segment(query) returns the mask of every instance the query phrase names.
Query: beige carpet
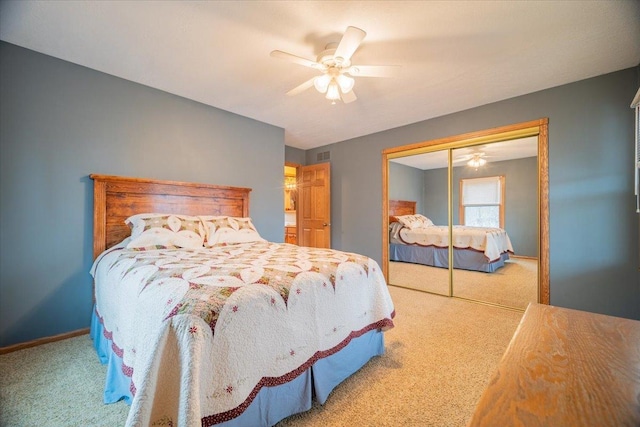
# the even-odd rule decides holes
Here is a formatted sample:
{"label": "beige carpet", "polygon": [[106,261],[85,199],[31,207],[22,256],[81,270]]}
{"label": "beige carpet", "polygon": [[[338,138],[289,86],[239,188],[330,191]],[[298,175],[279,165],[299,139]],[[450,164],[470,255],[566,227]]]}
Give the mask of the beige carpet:
{"label": "beige carpet", "polygon": [[0,426],[22,427],[43,426],[123,426],[127,416],[129,407],[123,401],[113,405],[104,405],[102,398],[106,373],[106,367],[100,364],[88,334],[73,338],[18,351],[0,356]]}
{"label": "beige carpet", "polygon": [[[536,302],[538,285],[537,274],[537,261],[533,259],[519,258],[512,257],[503,267],[492,273],[487,273],[457,269],[453,270],[453,295],[459,297],[487,302],[516,308],[525,309],[529,302]],[[449,291],[448,279],[449,273],[447,269],[400,262],[389,262],[389,284],[445,295],[448,295]]]}
{"label": "beige carpet", "polygon": [[[520,320],[521,313],[391,286],[390,290],[396,307],[395,328],[386,333],[386,354],[374,359],[335,389],[324,406],[316,405],[308,412],[293,416],[279,423],[278,427],[301,426],[443,426],[465,426],[482,391],[488,382]],[[0,426],[119,426],[124,424],[129,407],[121,402],[111,405],[102,404],[103,383],[106,370],[98,361],[87,335],[0,356]]]}
{"label": "beige carpet", "polygon": [[429,292],[441,295],[449,295],[449,274],[447,269],[434,267],[425,266],[417,264],[389,261],[389,284],[412,289]]}

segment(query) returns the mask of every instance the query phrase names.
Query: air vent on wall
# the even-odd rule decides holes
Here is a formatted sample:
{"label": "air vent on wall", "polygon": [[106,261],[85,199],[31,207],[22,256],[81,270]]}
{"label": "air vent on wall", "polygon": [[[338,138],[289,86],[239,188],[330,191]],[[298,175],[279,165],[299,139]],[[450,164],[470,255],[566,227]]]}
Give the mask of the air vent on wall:
{"label": "air vent on wall", "polygon": [[331,159],[330,158],[330,152],[328,151],[323,152],[317,153],[317,161],[322,161]]}

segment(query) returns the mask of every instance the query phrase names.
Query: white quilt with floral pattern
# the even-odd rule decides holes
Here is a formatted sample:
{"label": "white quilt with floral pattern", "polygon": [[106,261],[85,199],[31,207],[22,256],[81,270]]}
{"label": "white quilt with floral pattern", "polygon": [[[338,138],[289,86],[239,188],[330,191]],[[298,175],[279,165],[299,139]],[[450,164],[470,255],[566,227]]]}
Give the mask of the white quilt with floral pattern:
{"label": "white quilt with floral pattern", "polygon": [[373,329],[386,329],[393,326],[394,308],[383,276],[376,262],[364,256],[327,249],[302,248],[294,245],[261,242],[204,248],[137,251],[123,248],[111,249],[94,264],[96,310],[113,345],[113,349],[123,360],[123,371],[132,378],[133,400],[126,426],[170,425],[189,426],[211,425],[233,418],[241,413],[263,386],[282,384],[293,378],[319,357],[353,338]]}
{"label": "white quilt with floral pattern", "polygon": [[[508,252],[513,253],[513,248],[507,232],[502,228],[476,227],[453,225],[453,247],[460,249],[472,249],[483,253],[489,262],[494,261],[500,258],[503,253]],[[430,226],[419,228],[410,229],[397,222],[391,224],[390,243],[412,244],[423,246],[433,246],[444,248],[449,247],[449,231],[448,226]]]}

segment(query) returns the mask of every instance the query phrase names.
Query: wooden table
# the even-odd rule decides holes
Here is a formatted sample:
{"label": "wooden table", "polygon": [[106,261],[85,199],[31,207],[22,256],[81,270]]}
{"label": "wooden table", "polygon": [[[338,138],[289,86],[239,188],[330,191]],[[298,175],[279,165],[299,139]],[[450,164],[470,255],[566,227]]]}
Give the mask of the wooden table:
{"label": "wooden table", "polygon": [[489,385],[482,395],[468,426],[550,426],[554,427],[571,426],[640,426],[640,321],[626,319],[532,303],[528,307]]}

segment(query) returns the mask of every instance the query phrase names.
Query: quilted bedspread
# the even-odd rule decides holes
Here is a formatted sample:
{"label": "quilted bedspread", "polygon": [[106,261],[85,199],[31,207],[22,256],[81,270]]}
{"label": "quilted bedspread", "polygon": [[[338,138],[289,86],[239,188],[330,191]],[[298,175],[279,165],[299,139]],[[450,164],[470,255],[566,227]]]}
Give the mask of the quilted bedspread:
{"label": "quilted bedspread", "polygon": [[317,360],[338,350],[353,338],[374,329],[386,329],[393,326],[394,308],[383,276],[376,262],[364,256],[327,249],[304,248],[292,245],[261,242],[197,249],[177,249],[138,251],[121,248],[111,249],[94,263],[96,310],[114,350],[123,359],[123,371],[132,378],[131,389],[134,396],[127,422],[127,426],[168,425],[194,426],[215,424],[238,416],[263,387],[281,384],[291,380]]}
{"label": "quilted bedspread", "polygon": [[[513,248],[507,232],[502,228],[476,227],[453,225],[453,247],[460,249],[472,249],[483,252],[488,261],[494,261],[500,258],[503,253],[508,252],[513,253]],[[391,243],[414,244],[422,246],[448,247],[449,243],[449,230],[447,226],[431,226],[420,228],[411,229],[404,227],[398,223],[393,223],[391,230]]]}

